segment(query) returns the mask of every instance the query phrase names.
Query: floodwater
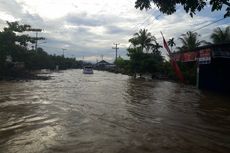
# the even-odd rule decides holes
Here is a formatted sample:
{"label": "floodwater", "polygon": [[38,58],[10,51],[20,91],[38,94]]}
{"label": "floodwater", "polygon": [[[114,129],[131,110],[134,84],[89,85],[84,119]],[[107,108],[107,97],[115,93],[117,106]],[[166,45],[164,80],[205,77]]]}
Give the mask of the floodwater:
{"label": "floodwater", "polygon": [[97,71],[92,75],[84,75],[81,70],[68,70],[60,73],[52,73],[52,79],[44,81],[39,80],[24,82],[0,82],[0,152],[3,153],[110,153],[229,153],[230,149],[230,98],[212,93],[200,91],[190,86],[184,86],[175,83],[164,81],[158,81],[136,80],[124,75]]}

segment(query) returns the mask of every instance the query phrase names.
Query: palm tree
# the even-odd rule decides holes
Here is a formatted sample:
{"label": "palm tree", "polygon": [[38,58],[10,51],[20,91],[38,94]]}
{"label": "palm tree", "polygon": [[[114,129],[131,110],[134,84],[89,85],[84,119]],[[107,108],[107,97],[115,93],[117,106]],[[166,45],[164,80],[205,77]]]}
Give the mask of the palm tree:
{"label": "palm tree", "polygon": [[174,41],[174,38],[170,38],[172,39],[168,39],[170,40],[167,42],[170,47],[171,47],[171,51],[172,51],[172,47],[176,45]]}
{"label": "palm tree", "polygon": [[156,44],[152,45],[152,53],[155,54],[160,54],[160,53],[159,49],[163,47],[159,44],[159,43],[155,41],[155,43]]}
{"label": "palm tree", "polygon": [[180,38],[179,39],[182,43],[182,47],[177,47],[178,50],[182,52],[184,52],[186,50],[192,50],[198,47],[203,43],[205,43],[205,41],[199,41],[198,38],[200,35],[198,33],[189,31],[185,34],[182,34]]}
{"label": "palm tree", "polygon": [[138,45],[139,43],[139,42],[137,38],[135,37],[130,39],[129,38],[129,42],[131,43],[130,47],[132,44],[135,49]]}
{"label": "palm tree", "polygon": [[223,30],[219,27],[215,29],[214,30],[212,34],[211,33],[211,38],[214,44],[223,43],[225,43],[230,42],[230,26],[229,26],[224,29]]}
{"label": "palm tree", "polygon": [[138,46],[139,44],[142,50],[142,53],[144,49],[148,52],[152,45],[154,45],[153,42],[157,40],[156,39],[153,35],[152,37],[151,33],[146,29],[139,29],[141,30],[137,33],[135,33],[133,38],[129,39],[129,42],[133,44],[134,47]]}

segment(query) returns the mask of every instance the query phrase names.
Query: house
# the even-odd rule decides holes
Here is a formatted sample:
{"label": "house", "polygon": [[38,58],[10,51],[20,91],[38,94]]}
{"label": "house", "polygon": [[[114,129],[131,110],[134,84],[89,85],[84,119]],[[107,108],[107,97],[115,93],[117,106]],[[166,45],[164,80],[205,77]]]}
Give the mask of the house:
{"label": "house", "polygon": [[225,43],[221,44],[215,44],[199,47],[191,51],[179,53],[174,53],[171,55],[174,60],[180,62],[186,63],[190,63],[196,65],[197,70],[196,75],[197,80],[196,78],[197,87],[201,89],[207,89],[221,91],[230,92],[230,73],[229,69],[230,65],[230,43]]}
{"label": "house", "polygon": [[100,69],[111,68],[115,67],[115,65],[108,62],[104,60],[100,60],[102,61],[96,63],[94,66],[96,68]]}

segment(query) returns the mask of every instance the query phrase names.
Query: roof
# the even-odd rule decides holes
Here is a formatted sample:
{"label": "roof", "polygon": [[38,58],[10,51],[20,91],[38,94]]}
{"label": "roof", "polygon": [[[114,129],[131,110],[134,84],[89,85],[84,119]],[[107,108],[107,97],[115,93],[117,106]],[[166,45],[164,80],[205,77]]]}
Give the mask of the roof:
{"label": "roof", "polygon": [[213,44],[201,46],[196,48],[192,50],[185,50],[185,52],[175,52],[171,54],[175,54],[189,52],[198,52],[203,49],[208,49],[206,48],[215,49],[213,50],[220,48],[230,48],[230,43],[221,43],[219,44]]}
{"label": "roof", "polygon": [[110,65],[112,64],[104,60],[101,61],[96,64],[99,65]]}

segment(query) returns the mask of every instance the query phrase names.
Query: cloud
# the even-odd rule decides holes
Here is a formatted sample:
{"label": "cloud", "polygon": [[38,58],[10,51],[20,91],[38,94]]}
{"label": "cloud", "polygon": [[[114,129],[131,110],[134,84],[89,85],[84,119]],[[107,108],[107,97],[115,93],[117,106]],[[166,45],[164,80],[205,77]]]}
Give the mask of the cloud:
{"label": "cloud", "polygon": [[[128,41],[136,31],[137,33],[140,28],[147,28],[156,37],[158,42],[162,43],[160,32],[161,30],[164,34],[166,39],[173,37],[175,38],[177,46],[181,44],[177,38],[182,34],[189,30],[195,30],[205,25],[223,17],[224,10],[210,14],[210,6],[205,9],[192,18],[188,15],[184,13],[184,11],[180,6],[176,14],[170,15],[163,15],[155,7],[151,10],[147,11],[140,11],[134,8],[134,4],[135,0],[130,0],[126,1],[122,0],[112,0],[108,1],[102,0],[93,1],[77,0],[54,0],[11,0],[9,1],[1,0],[0,11],[0,28],[3,29],[6,20],[13,21],[17,20],[24,24],[30,24],[32,27],[44,29],[39,35],[47,38],[46,42],[39,45],[51,54],[62,54],[62,48],[66,48],[65,55],[70,57],[74,56],[80,59],[84,56],[88,60],[96,61],[96,58],[100,60],[100,55],[104,55],[104,58],[112,62],[115,56],[115,52],[112,48],[114,42],[121,44],[117,54],[127,58],[126,54],[126,49],[129,45]],[[201,39],[209,40],[210,34],[215,27],[220,26],[225,26],[229,25],[229,18],[196,31],[201,34],[200,40]],[[35,33],[29,33],[30,35],[35,36]]]}

